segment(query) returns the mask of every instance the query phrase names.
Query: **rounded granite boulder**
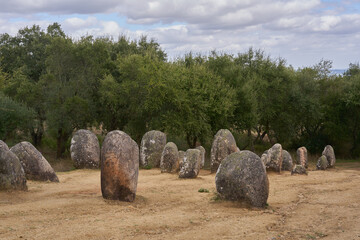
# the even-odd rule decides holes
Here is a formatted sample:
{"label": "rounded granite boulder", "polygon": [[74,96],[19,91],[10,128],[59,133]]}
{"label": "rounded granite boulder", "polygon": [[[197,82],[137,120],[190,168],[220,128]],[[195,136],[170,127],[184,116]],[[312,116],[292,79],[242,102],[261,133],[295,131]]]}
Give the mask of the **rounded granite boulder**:
{"label": "rounded granite boulder", "polygon": [[159,167],[163,150],[166,144],[167,140],[165,133],[164,133],[160,131],[153,130],[146,133],[145,133],[142,139],[140,147],[140,165],[146,167],[144,166],[155,167]]}
{"label": "rounded granite boulder", "polygon": [[199,150],[200,150],[201,154],[200,168],[203,168],[205,164],[205,157],[206,151],[204,147],[203,146],[199,146],[195,148]]}
{"label": "rounded granite boulder", "polygon": [[6,143],[1,140],[0,141],[0,150],[3,150],[1,149],[9,151],[9,148]]}
{"label": "rounded granite boulder", "polygon": [[301,147],[297,149],[297,154],[296,163],[297,165],[301,165],[305,167],[306,169],[308,166],[308,160],[307,149],[305,147]]}
{"label": "rounded granite boulder", "polygon": [[292,171],[293,165],[293,160],[289,152],[285,150],[282,150],[282,155],[283,159],[282,164],[282,168],[280,168],[284,171]]}
{"label": "rounded granite boulder", "polygon": [[196,149],[188,149],[185,153],[185,157],[184,157],[182,165],[180,169],[179,176],[179,178],[196,178],[199,173],[200,170],[201,154],[200,150]]}
{"label": "rounded granite boulder", "polygon": [[275,144],[269,149],[270,150],[265,151],[261,158],[262,161],[266,167],[267,168],[274,171],[279,172],[281,172],[283,159],[283,152],[281,144],[277,144],[279,143]]}
{"label": "rounded granite boulder", "polygon": [[172,173],[176,172],[179,167],[179,152],[177,147],[175,143],[171,142],[168,142],[165,146],[163,151],[162,153],[160,165],[161,171],[162,173],[166,172],[168,173]]}
{"label": "rounded granite boulder", "polygon": [[325,155],[322,155],[318,160],[316,166],[317,170],[326,170],[328,167],[329,166],[328,161]]}
{"label": "rounded granite boulder", "polygon": [[255,153],[245,150],[244,151],[233,153],[225,158],[220,165],[215,177],[216,189],[222,199],[236,201],[244,201],[255,207],[265,207],[266,205],[269,194],[269,183],[265,167],[260,158]]}
{"label": "rounded granite boulder", "polygon": [[324,149],[322,153],[326,158],[328,162],[328,167],[334,167],[336,160],[334,150],[332,146],[331,145],[327,145]]}

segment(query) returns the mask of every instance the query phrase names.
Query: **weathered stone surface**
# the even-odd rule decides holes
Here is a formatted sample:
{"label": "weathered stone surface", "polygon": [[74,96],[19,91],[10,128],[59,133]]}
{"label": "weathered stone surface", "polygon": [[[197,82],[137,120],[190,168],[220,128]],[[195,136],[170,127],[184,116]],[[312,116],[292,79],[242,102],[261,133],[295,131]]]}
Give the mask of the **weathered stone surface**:
{"label": "weathered stone surface", "polygon": [[336,160],[334,151],[331,145],[327,145],[324,149],[322,153],[322,155],[324,155],[327,159],[328,163],[328,167],[333,167],[335,164]]}
{"label": "weathered stone surface", "polygon": [[142,139],[140,149],[140,165],[142,166],[159,167],[163,150],[166,144],[166,134],[160,131],[153,130],[146,133],[145,134]]}
{"label": "weathered stone surface", "polygon": [[220,129],[214,137],[211,150],[211,171],[212,173],[216,172],[222,160],[232,153],[238,151],[238,147],[236,146],[236,142],[232,134],[229,130],[225,129]]}
{"label": "weathered stone surface", "polygon": [[263,163],[265,167],[266,165],[269,160],[268,154],[269,150],[268,150],[264,151],[264,152],[261,156],[261,160]]}
{"label": "weathered stone surface", "polygon": [[325,155],[322,155],[318,160],[316,166],[317,170],[326,170],[328,167],[328,161]]}
{"label": "weathered stone surface", "polygon": [[306,169],[308,166],[308,162],[307,149],[305,147],[301,147],[297,149],[297,153],[296,164],[304,166]]}
{"label": "weathered stone surface", "polygon": [[201,154],[200,168],[203,168],[205,164],[205,157],[206,151],[204,147],[200,146],[196,147],[196,149],[200,150]]}
{"label": "weathered stone surface", "polygon": [[60,182],[55,172],[51,166],[48,162],[43,156],[31,143],[27,142],[22,142],[17,144],[10,149],[19,159],[22,166],[25,172],[25,175],[28,180],[47,181],[56,182]]}
{"label": "weathered stone surface", "polygon": [[137,144],[130,136],[123,132],[118,130],[108,132],[104,140],[101,151],[101,184],[102,196],[107,199],[126,201],[130,202],[135,201],[139,170],[139,149]]}
{"label": "weathered stone surface", "polygon": [[298,174],[303,175],[307,175],[307,173],[306,169],[303,165],[297,164],[293,167],[293,169],[291,173],[291,175]]}
{"label": "weathered stone surface", "polygon": [[252,152],[245,150],[244,151],[233,153],[225,158],[221,163],[216,174],[215,182],[217,191],[222,198],[234,201],[244,201],[256,207],[265,207],[269,193],[269,183],[265,167],[259,156]]}
{"label": "weathered stone surface", "polygon": [[6,144],[4,146],[0,140],[0,191],[5,190],[27,190],[26,180],[25,173],[17,156],[12,152],[8,148]]}
{"label": "weathered stone surface", "polygon": [[179,167],[178,171],[180,171],[181,167],[182,169],[184,159],[185,157],[185,152],[181,150],[179,152]]}
{"label": "weathered stone surface", "polygon": [[1,140],[0,141],[0,151],[1,149],[9,151],[9,149],[6,143]]}
{"label": "weathered stone surface", "polygon": [[165,146],[163,151],[162,153],[160,165],[161,171],[162,173],[166,172],[171,173],[176,172],[179,167],[179,152],[177,147],[175,143],[171,142],[168,142]]}
{"label": "weathered stone surface", "polygon": [[188,149],[185,154],[185,155],[182,166],[179,173],[179,177],[182,178],[196,178],[200,170],[201,154],[200,150],[196,149]]}
{"label": "weathered stone surface", "polygon": [[273,170],[277,172],[281,172],[283,159],[282,153],[283,153],[281,144],[277,144],[279,143],[275,144],[268,150],[263,153],[261,157],[261,160],[266,167],[267,168]]}
{"label": "weathered stone surface", "polygon": [[283,158],[282,165],[282,170],[285,171],[292,171],[293,167],[293,161],[291,156],[289,152],[285,150],[283,150],[282,153]]}
{"label": "weathered stone surface", "polygon": [[100,147],[99,142],[95,134],[88,130],[81,129],[77,131],[74,135],[71,140],[71,145],[70,149],[71,157],[74,162],[74,166],[77,168],[98,168],[100,163]]}

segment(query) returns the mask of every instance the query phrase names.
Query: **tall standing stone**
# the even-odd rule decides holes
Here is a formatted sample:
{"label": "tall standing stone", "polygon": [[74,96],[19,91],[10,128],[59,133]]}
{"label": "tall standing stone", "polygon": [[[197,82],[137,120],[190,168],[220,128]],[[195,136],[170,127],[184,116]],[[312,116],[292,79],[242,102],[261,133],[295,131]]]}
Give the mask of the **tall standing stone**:
{"label": "tall standing stone", "polygon": [[232,153],[238,151],[238,149],[236,145],[236,142],[232,134],[229,130],[225,129],[220,129],[217,133],[214,137],[214,138],[211,150],[211,171],[212,173],[216,172],[222,160]]}
{"label": "tall standing stone", "polygon": [[176,172],[179,167],[179,152],[177,147],[175,143],[171,142],[168,142],[165,146],[162,153],[160,165],[161,171],[162,173],[166,172],[171,173]]}
{"label": "tall standing stone", "polygon": [[77,131],[74,135],[71,140],[71,146],[70,148],[71,158],[74,162],[75,168],[98,168],[100,163],[100,147],[99,142],[95,134],[88,130],[81,129]]}
{"label": "tall standing stone", "polygon": [[47,181],[56,182],[60,182],[54,170],[48,162],[43,156],[31,143],[27,142],[22,142],[17,144],[10,149],[19,159],[22,166],[25,172],[26,177],[28,180]]}
{"label": "tall standing stone", "polygon": [[297,154],[296,163],[297,165],[301,165],[305,167],[306,169],[308,166],[308,160],[307,149],[305,147],[301,147],[297,149]]}
{"label": "tall standing stone", "polygon": [[289,152],[285,150],[283,150],[282,153],[283,160],[282,163],[282,170],[285,171],[292,171],[293,167],[293,160]]}
{"label": "tall standing stone", "polygon": [[265,207],[269,193],[269,183],[265,167],[259,156],[252,152],[245,150],[244,151],[233,153],[225,158],[221,163],[215,177],[216,189],[220,196],[225,199],[235,201],[244,201],[256,207]]}
{"label": "tall standing stone", "polygon": [[123,132],[118,130],[108,132],[104,140],[101,151],[101,184],[102,196],[107,199],[126,201],[131,202],[135,200],[139,170],[139,149],[137,144],[130,136]]}
{"label": "tall standing stone", "polygon": [[195,148],[199,150],[200,150],[201,154],[200,168],[203,168],[205,164],[205,157],[206,151],[204,147],[203,146],[199,146]]}
{"label": "tall standing stone", "polygon": [[5,190],[27,190],[26,180],[25,173],[17,156],[13,152],[12,153],[4,142],[0,141],[0,191]]}
{"label": "tall standing stone", "polygon": [[140,165],[142,166],[159,167],[160,165],[161,158],[162,152],[166,144],[166,134],[160,131],[153,130],[146,133],[145,134],[142,139],[140,149]]}
{"label": "tall standing stone", "polygon": [[196,178],[199,173],[200,170],[201,154],[200,150],[196,149],[188,149],[185,154],[185,155],[182,166],[179,173],[179,177],[182,178]]}
{"label": "tall standing stone", "polygon": [[326,158],[328,162],[328,167],[333,167],[335,164],[336,160],[334,151],[331,145],[327,145],[324,149],[322,153]]}

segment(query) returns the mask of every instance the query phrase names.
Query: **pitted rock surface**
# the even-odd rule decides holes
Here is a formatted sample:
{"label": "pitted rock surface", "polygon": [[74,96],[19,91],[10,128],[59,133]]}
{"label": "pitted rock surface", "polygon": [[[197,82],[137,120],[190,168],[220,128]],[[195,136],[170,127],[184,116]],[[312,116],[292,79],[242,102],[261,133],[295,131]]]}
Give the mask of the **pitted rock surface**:
{"label": "pitted rock surface", "polygon": [[179,152],[179,166],[178,171],[180,171],[181,167],[182,167],[185,156],[185,152],[181,150]]}
{"label": "pitted rock surface", "polygon": [[71,146],[70,148],[71,158],[74,162],[74,166],[77,168],[99,168],[100,160],[100,147],[99,142],[95,134],[88,130],[81,129],[77,131],[74,135],[71,140]]}
{"label": "pitted rock surface", "polygon": [[48,162],[43,156],[31,143],[27,142],[22,142],[17,144],[10,149],[19,159],[22,166],[25,172],[25,175],[28,180],[44,181],[59,182],[59,180],[55,172],[51,166]]}
{"label": "pitted rock surface", "polygon": [[200,168],[203,168],[205,164],[205,157],[206,151],[204,147],[200,146],[196,147],[196,149],[200,150],[201,154]]}
{"label": "pitted rock surface", "polygon": [[244,151],[233,153],[225,158],[220,165],[215,177],[216,189],[220,196],[225,199],[235,201],[244,201],[255,207],[265,207],[266,205],[269,194],[269,183],[265,167],[259,156],[252,152],[245,150]]}
{"label": "pitted rock surface", "polygon": [[316,166],[317,170],[326,170],[328,167],[328,161],[325,155],[322,155],[318,160]]}
{"label": "pitted rock surface", "polygon": [[1,140],[0,141],[0,151],[1,149],[9,151],[9,149],[6,143]]}
{"label": "pitted rock surface", "polygon": [[184,160],[183,161],[182,166],[179,173],[179,177],[182,178],[196,178],[199,173],[200,169],[201,154],[200,150],[196,149],[188,149],[185,154]]}
{"label": "pitted rock surface", "polygon": [[285,150],[283,150],[282,153],[283,157],[282,166],[282,170],[285,171],[292,171],[293,167],[293,160],[289,152]]}
{"label": "pitted rock surface", "polygon": [[172,173],[176,172],[179,167],[179,152],[177,147],[175,143],[171,142],[168,142],[165,146],[163,151],[162,153],[160,165],[161,171],[163,173],[165,172]]}
{"label": "pitted rock surface", "polygon": [[294,166],[292,171],[291,174],[292,175],[297,174],[302,175],[306,175],[308,174],[305,167],[302,165],[298,164]]}
{"label": "pitted rock surface", "polygon": [[[25,175],[25,173],[17,156],[12,152],[8,148],[6,144],[5,145],[1,145],[0,150],[0,191],[7,190],[27,190],[27,184],[26,186],[27,181]],[[0,143],[1,144],[2,140]]]}
{"label": "pitted rock surface", "polygon": [[308,166],[308,162],[307,149],[305,147],[301,147],[297,149],[297,153],[296,164],[304,166],[306,169]]}
{"label": "pitted rock surface", "polygon": [[232,153],[240,151],[236,145],[236,142],[232,134],[229,130],[225,129],[220,129],[214,137],[211,150],[211,172],[214,173],[216,172],[222,160]]}
{"label": "pitted rock surface", "polygon": [[139,149],[137,143],[128,135],[124,132],[117,130],[108,133],[104,140],[101,151],[101,189],[103,198],[108,199],[131,202],[135,200],[138,180],[139,168]]}
{"label": "pitted rock surface", "polygon": [[164,133],[160,131],[153,130],[146,133],[145,134],[142,139],[140,149],[140,165],[142,166],[159,167],[163,150],[166,144],[167,140],[165,133]]}
{"label": "pitted rock surface", "polygon": [[327,159],[328,163],[328,167],[334,167],[336,160],[334,151],[331,145],[327,145],[324,149],[322,153],[322,155],[324,155]]}

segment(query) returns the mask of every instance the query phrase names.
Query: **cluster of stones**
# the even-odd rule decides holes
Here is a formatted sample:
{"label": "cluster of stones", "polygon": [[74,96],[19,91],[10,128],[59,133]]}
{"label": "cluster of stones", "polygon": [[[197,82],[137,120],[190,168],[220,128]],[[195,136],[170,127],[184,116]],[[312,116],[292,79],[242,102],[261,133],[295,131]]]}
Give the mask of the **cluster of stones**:
{"label": "cluster of stones", "polygon": [[286,171],[292,171],[293,167],[293,160],[289,152],[283,149],[282,148],[281,144],[277,143],[267,150],[262,154],[261,159],[264,165],[267,169],[272,170],[277,172]]}
{"label": "cluster of stones", "polygon": [[322,153],[322,156],[318,159],[316,167],[319,170],[325,170],[328,168],[334,167],[336,160],[334,151],[332,147],[333,146],[327,145],[324,149]]}

